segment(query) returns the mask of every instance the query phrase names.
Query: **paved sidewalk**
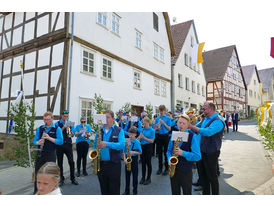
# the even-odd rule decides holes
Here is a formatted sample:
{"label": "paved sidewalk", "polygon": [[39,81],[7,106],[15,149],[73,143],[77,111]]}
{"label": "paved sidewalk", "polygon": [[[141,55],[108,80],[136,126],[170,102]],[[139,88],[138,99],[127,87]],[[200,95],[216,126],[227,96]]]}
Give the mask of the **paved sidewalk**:
{"label": "paved sidewalk", "polygon": [[[31,169],[29,168],[24,168],[12,166],[12,164],[8,161],[0,161],[0,188],[2,189],[3,195],[9,195],[14,194],[18,195],[23,194],[32,194],[33,192],[33,183],[30,181],[32,180]],[[64,160],[63,164],[64,170],[64,175],[66,178],[66,183],[70,185],[69,174],[69,167],[67,159],[65,155],[64,156]],[[76,151],[73,151],[74,160],[75,164],[75,169],[76,167],[76,161],[77,155]]]}

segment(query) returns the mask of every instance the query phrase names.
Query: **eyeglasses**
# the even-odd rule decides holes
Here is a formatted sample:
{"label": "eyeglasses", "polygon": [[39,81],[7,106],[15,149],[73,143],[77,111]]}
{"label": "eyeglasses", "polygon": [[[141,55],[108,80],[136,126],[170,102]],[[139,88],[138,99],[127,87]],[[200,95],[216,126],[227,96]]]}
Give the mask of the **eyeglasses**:
{"label": "eyeglasses", "polygon": [[69,114],[69,111],[65,110],[64,112],[63,110],[63,114]]}

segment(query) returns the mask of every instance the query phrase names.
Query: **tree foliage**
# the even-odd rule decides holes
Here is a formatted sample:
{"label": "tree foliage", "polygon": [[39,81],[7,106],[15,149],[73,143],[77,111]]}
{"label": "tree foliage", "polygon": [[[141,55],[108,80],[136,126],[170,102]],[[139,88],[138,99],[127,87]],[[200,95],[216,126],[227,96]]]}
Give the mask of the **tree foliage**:
{"label": "tree foliage", "polygon": [[[9,152],[5,155],[11,160],[15,160],[15,166],[24,167],[29,167],[28,144],[28,138],[27,140],[28,136],[30,141],[30,146],[33,146],[31,139],[32,140],[34,136],[34,131],[35,111],[33,102],[29,103],[27,103],[22,101],[17,105],[15,105],[11,104],[11,109],[10,107],[9,113],[10,119],[12,119],[14,123],[13,131],[15,132],[15,138],[14,136],[15,144],[9,144],[10,149],[11,147],[11,152]],[[35,159],[35,154],[31,154],[32,162],[33,163]]]}

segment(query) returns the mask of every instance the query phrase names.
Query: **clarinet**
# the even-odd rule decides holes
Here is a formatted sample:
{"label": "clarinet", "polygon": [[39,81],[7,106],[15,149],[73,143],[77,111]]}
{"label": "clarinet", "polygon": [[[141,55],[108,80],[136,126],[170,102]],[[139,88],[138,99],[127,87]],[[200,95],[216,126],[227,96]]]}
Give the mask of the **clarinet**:
{"label": "clarinet", "polygon": [[[40,145],[39,145],[37,153],[37,155],[41,157],[43,150],[44,145],[45,143],[45,139],[44,142]],[[46,132],[46,127],[44,127],[43,130],[41,138],[43,137]]]}

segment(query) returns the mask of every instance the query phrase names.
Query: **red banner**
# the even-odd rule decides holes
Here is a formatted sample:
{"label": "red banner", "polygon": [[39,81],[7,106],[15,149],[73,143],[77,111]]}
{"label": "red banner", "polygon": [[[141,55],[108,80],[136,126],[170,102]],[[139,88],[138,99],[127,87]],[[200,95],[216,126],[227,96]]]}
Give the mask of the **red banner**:
{"label": "red banner", "polygon": [[271,40],[271,49],[270,56],[274,58],[274,37],[272,37]]}

